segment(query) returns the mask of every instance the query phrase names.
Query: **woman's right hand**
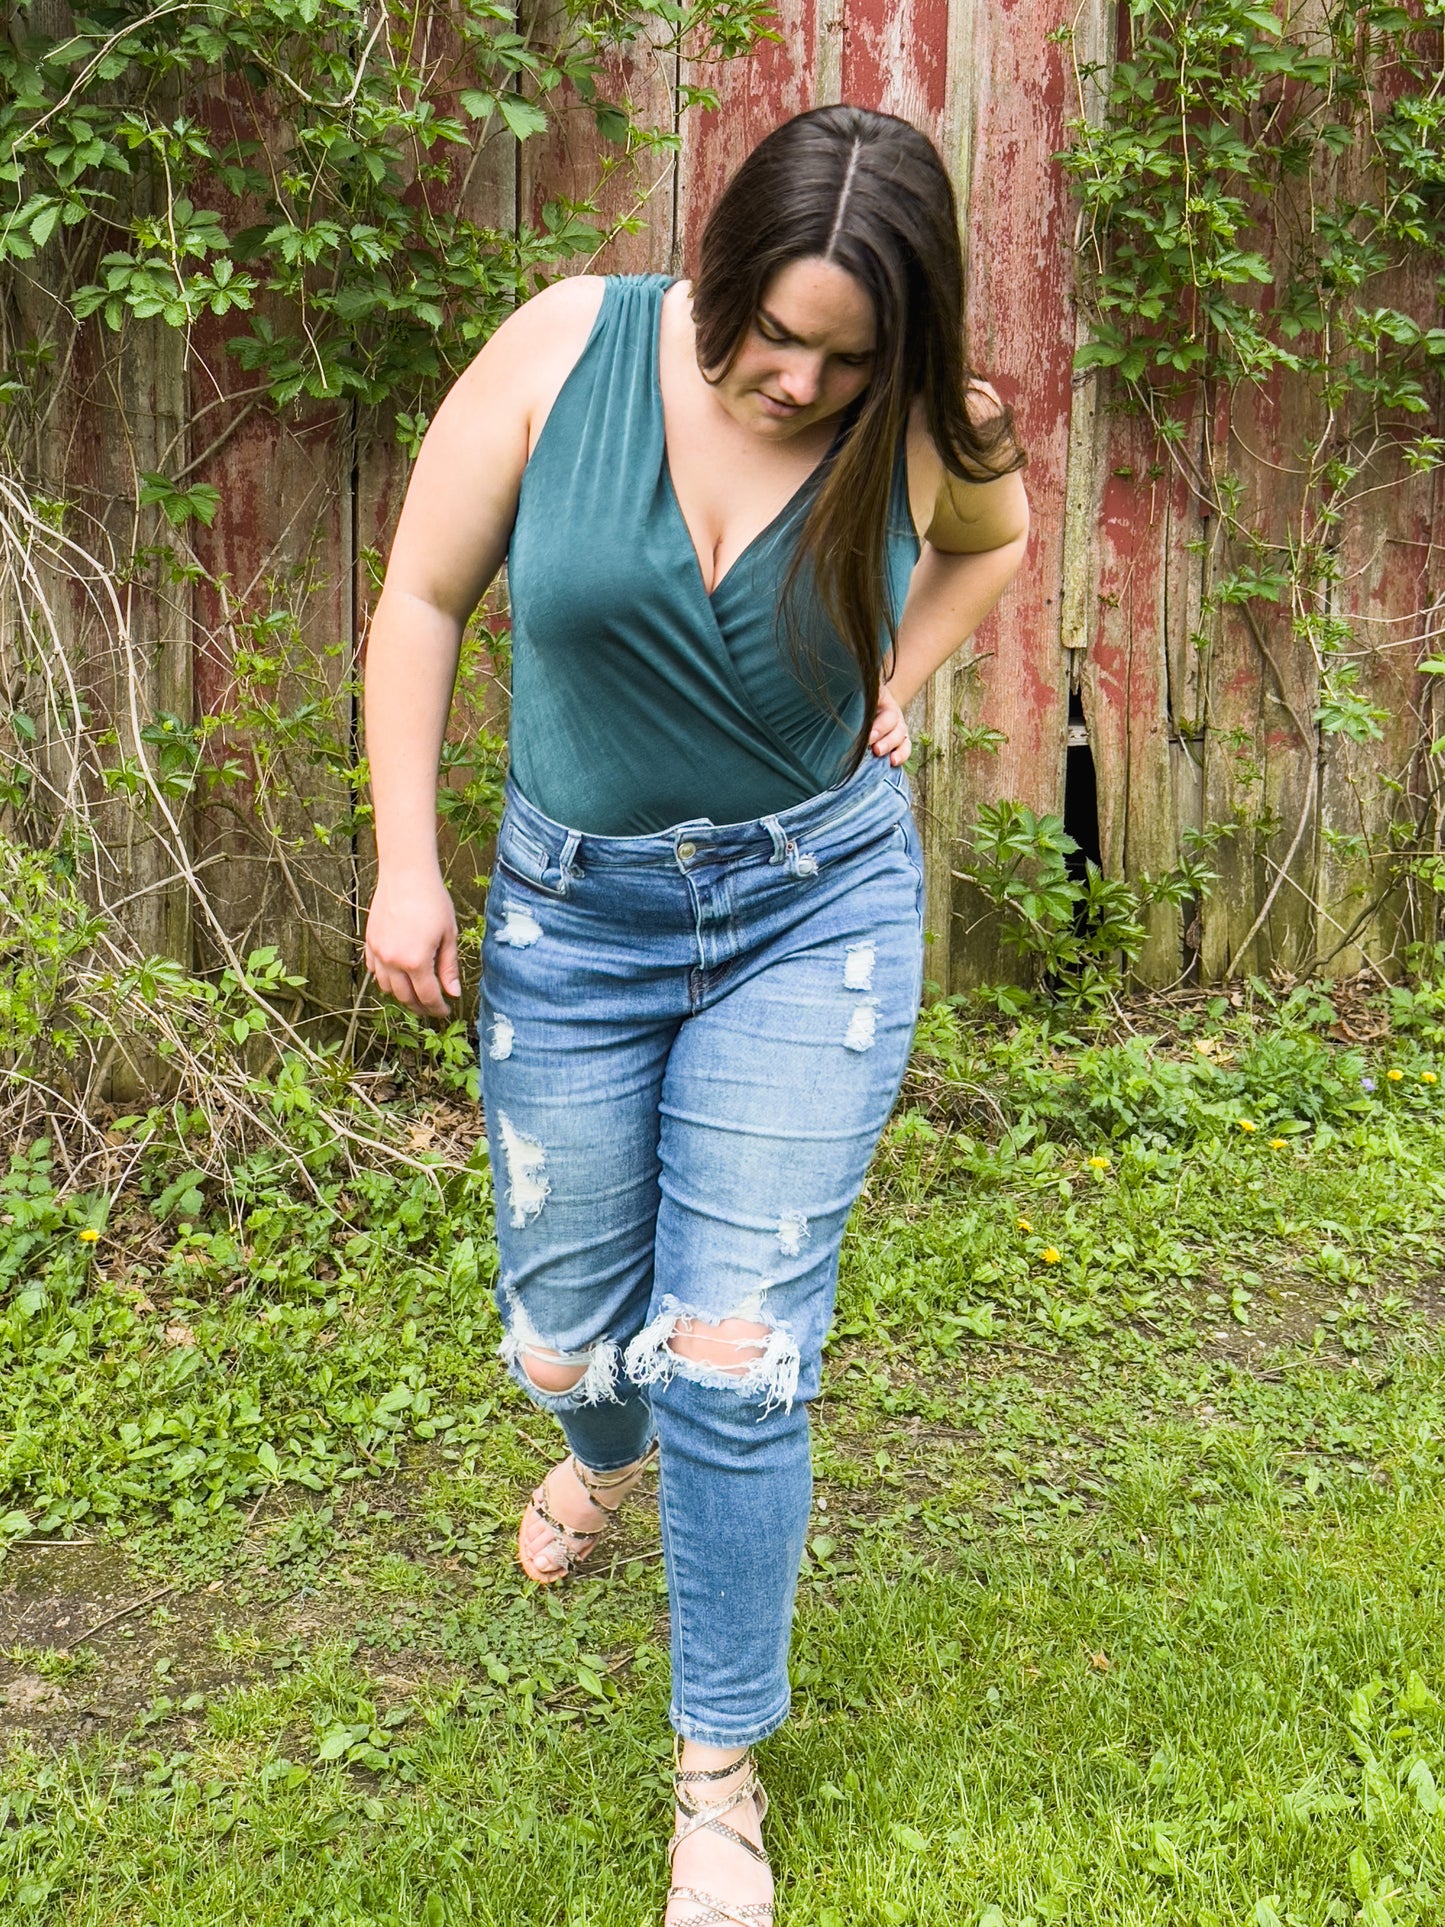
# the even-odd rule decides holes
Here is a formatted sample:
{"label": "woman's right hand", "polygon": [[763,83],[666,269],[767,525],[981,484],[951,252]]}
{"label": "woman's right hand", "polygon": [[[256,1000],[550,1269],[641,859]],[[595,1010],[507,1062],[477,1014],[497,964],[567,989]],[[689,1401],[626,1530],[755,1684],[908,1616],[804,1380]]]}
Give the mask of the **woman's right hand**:
{"label": "woman's right hand", "polygon": [[447,999],[460,997],[457,926],[453,903],[438,870],[407,870],[380,874],[367,919],[364,954],[366,965],[380,989],[417,1015],[449,1018],[452,1012]]}

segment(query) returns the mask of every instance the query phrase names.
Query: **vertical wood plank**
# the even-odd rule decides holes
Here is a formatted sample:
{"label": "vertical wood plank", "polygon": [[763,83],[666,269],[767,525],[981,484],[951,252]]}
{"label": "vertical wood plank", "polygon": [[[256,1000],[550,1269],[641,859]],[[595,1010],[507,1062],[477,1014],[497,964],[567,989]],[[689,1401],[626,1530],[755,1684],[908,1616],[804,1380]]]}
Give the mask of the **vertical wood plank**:
{"label": "vertical wood plank", "polygon": [[[1115,380],[1100,373],[1075,378],[1070,413],[1061,580],[1061,637],[1084,712],[1097,795],[1099,851],[1104,874],[1133,881],[1171,867],[1178,853],[1168,641],[1169,532],[1180,482],[1150,424],[1128,412]],[[1102,115],[1115,48],[1115,11],[1111,5],[1094,5],[1075,17],[1070,45],[1072,78],[1080,117],[1097,121]],[[1142,982],[1170,983],[1182,967],[1180,919],[1178,911],[1161,904],[1147,913],[1148,935],[1135,971]],[[1082,313],[1075,329],[1079,346],[1089,337]]]}
{"label": "vertical wood plank", "polygon": [[[1102,486],[1095,547],[1097,607],[1081,685],[1097,787],[1101,865],[1106,875],[1135,881],[1171,868],[1178,850],[1171,761],[1164,538],[1171,478],[1150,423],[1135,414],[1113,413],[1102,422],[1104,447]],[[1144,982],[1170,983],[1182,968],[1178,911],[1160,904],[1147,917],[1148,935],[1137,966]]]}
{"label": "vertical wood plank", "polygon": [[[599,227],[608,232],[625,220],[639,224],[634,232],[615,231],[595,261],[573,260],[560,264],[564,272],[591,271],[614,273],[667,272],[671,267],[675,157],[667,148],[642,152],[626,161],[621,147],[601,136],[593,110],[568,86],[550,104],[554,117],[546,130],[521,144],[517,161],[519,216],[540,228],[544,206],[551,199],[576,200],[590,198],[600,177],[606,176],[597,198]],[[669,51],[640,41],[629,55],[612,58],[598,90],[598,101],[628,101],[648,127],[676,133],[677,58]]]}
{"label": "vertical wood plank", "polygon": [[[1319,695],[1313,653],[1295,644],[1288,601],[1255,598],[1222,609],[1210,652],[1207,719],[1206,812],[1211,821],[1232,824],[1235,833],[1220,853],[1221,884],[1205,911],[1205,972],[1216,980],[1229,972],[1295,971],[1313,953],[1315,824],[1318,808],[1318,734],[1313,722]],[[1238,388],[1228,404],[1227,435],[1216,445],[1218,462],[1242,480],[1241,521],[1271,545],[1285,546],[1300,528],[1304,451],[1318,431],[1316,404],[1277,371],[1266,384]],[[1217,540],[1211,559],[1212,581],[1234,571],[1246,560]]]}
{"label": "vertical wood plank", "polygon": [[[779,35],[746,60],[728,63],[684,62],[683,80],[715,91],[719,102],[717,110],[689,112],[682,124],[676,239],[677,272],[687,273],[695,264],[696,250],[707,215],[728,179],[755,145],[785,119],[813,105],[819,46],[815,0],[777,0],[773,30]],[[836,57],[838,27],[831,17],[825,64]]]}
{"label": "vertical wood plank", "polygon": [[[1201,438],[1203,412],[1196,394],[1179,450],[1171,458],[1171,471],[1165,497],[1165,524],[1163,536],[1165,645],[1169,695],[1169,736],[1174,819],[1182,857],[1186,832],[1204,829],[1204,768],[1205,684],[1200,643],[1207,518],[1197,492],[1195,456]],[[1197,977],[1202,936],[1201,904],[1185,904],[1182,915],[1180,968],[1190,977]]]}
{"label": "vertical wood plank", "polygon": [[1428,696],[1417,662],[1426,654],[1438,653],[1445,634],[1445,503],[1438,473],[1411,476],[1395,458],[1367,478],[1377,489],[1349,518],[1341,546],[1336,611],[1352,624],[1360,690],[1378,710],[1379,739],[1358,743],[1341,734],[1328,739],[1321,781],[1321,846],[1318,853],[1318,965],[1337,977],[1358,971],[1368,959],[1392,973],[1404,965],[1404,945],[1413,935],[1406,920],[1407,892],[1390,878],[1398,853],[1415,847],[1429,816],[1416,768],[1422,741],[1429,743]]}
{"label": "vertical wood plank", "polygon": [[[350,791],[336,757],[322,752],[321,738],[335,738],[344,759],[351,729],[347,582],[350,512],[345,442],[349,410],[332,404],[292,411],[285,419],[260,409],[249,415],[228,442],[194,474],[221,491],[221,508],[212,527],[193,535],[197,558],[222,587],[198,589],[194,651],[197,715],[230,712],[240,699],[275,708],[277,720],[252,741],[232,729],[221,739],[220,752],[249,766],[245,778],[216,790],[197,813],[194,836],[209,895],[231,940],[241,952],[271,942],[305,979],[312,1012],[345,1011],[351,999],[354,902],[349,857]],[[198,351],[193,362],[193,404],[202,405],[236,377],[229,357]],[[277,678],[248,673],[244,690],[237,680],[237,657],[290,659]],[[215,944],[202,932],[200,957],[216,962]],[[226,413],[213,409],[205,418],[219,430]],[[314,730],[305,719],[314,704]]]}
{"label": "vertical wood plank", "polygon": [[[967,209],[969,277],[968,322],[971,359],[1015,408],[1019,434],[1030,456],[1027,480],[1035,517],[1030,552],[1011,590],[974,639],[979,678],[966,675],[952,712],[965,726],[981,722],[1007,738],[995,759],[974,751],[964,757],[953,822],[929,821],[926,833],[952,847],[986,802],[1010,796],[1043,813],[1062,810],[1068,675],[1061,643],[1060,593],[1073,349],[1073,208],[1054,154],[1065,145],[1069,100],[1061,49],[1047,35],[1067,18],[1060,0],[1005,0],[994,8],[975,3],[970,16],[972,107]],[[965,885],[954,893],[946,973],[933,971],[950,989],[1014,974],[1016,967]],[[950,120],[960,115],[957,96],[949,101]]]}
{"label": "vertical wood plank", "polygon": [[[954,874],[960,862],[959,831],[965,819],[965,785],[969,756],[961,739],[961,710],[968,702],[977,675],[973,647],[966,646],[942,665],[908,711],[913,736],[927,746],[919,756],[913,785],[915,813],[923,847],[925,891],[925,979],[943,991],[952,987],[952,951],[961,927],[955,917],[961,900],[964,917],[969,916],[968,889]],[[952,0],[948,13],[943,107],[933,133],[954,187],[967,276],[970,182],[979,94],[974,66],[975,12],[982,0]]]}
{"label": "vertical wood plank", "polygon": [[843,98],[879,111],[900,115],[936,139],[941,135],[948,104],[949,0],[849,0],[845,13],[842,71]]}

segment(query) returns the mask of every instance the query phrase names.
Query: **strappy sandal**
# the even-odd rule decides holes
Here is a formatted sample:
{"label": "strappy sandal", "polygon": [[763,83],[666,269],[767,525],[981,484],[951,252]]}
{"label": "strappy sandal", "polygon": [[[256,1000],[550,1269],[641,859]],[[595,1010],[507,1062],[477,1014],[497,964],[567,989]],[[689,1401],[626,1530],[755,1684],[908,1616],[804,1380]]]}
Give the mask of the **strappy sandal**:
{"label": "strappy sandal", "polygon": [[[683,1842],[701,1830],[712,1829],[760,1863],[768,1864],[767,1852],[725,1821],[727,1815],[753,1799],[760,1827],[768,1811],[768,1797],[761,1784],[750,1750],[721,1769],[682,1771],[679,1766],[674,1773],[674,1794],[680,1818],[669,1846],[670,1864]],[[774,1916],[773,1902],[731,1903],[702,1890],[673,1885],[668,1894],[668,1905],[679,1899],[701,1908],[674,1927],[772,1927]],[[731,1792],[715,1802],[694,1797],[691,1787],[728,1778],[742,1769],[742,1777]]]}
{"label": "strappy sandal", "polygon": [[[607,1504],[601,1495],[633,1481],[656,1453],[659,1445],[655,1439],[641,1459],[612,1473],[597,1473],[582,1465],[573,1454],[560,1463],[569,1465],[591,1503],[605,1516],[601,1524],[589,1532],[568,1527],[551,1513],[547,1503],[545,1482],[534,1489],[518,1529],[517,1558],[527,1576],[539,1585],[554,1584],[570,1575],[573,1569],[590,1555],[598,1542],[610,1529],[628,1493],[614,1505]],[[554,1569],[537,1567],[529,1562],[521,1544],[529,1516],[536,1516],[551,1534],[554,1546],[561,1549],[562,1563]]]}

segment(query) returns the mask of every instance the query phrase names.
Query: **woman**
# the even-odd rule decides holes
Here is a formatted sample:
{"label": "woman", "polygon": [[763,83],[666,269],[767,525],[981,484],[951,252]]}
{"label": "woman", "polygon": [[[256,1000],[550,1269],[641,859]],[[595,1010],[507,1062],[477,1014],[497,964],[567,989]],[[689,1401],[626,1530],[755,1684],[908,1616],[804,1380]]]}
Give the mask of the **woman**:
{"label": "woman", "polygon": [[812,1494],[806,1404],[816,1394],[844,1224],[902,1079],[920,990],[922,868],[901,765],[911,750],[902,708],[993,606],[1023,556],[1028,515],[1006,411],[963,366],[961,261],[951,186],[930,142],[900,119],[839,106],[798,116],[752,152],[708,220],[696,282],[581,276],[545,289],[502,325],[439,410],[416,464],[368,648],[366,714],[380,865],[365,954],[379,986],[416,1012],[443,1015],[459,992],[455,923],[435,849],[435,779],[462,627],[506,556],[514,622],[510,781],[486,923],[481,1008],[483,1095],[497,1189],[504,1355],[523,1390],[559,1420],[570,1451],[532,1496],[518,1535],[523,1569],[551,1584],[586,1558],[660,1443],[660,1509],[672,1613],[673,1719],[680,1745],[668,1927],[773,1921],[761,1792],[748,1750],[786,1717],[789,1624]]}

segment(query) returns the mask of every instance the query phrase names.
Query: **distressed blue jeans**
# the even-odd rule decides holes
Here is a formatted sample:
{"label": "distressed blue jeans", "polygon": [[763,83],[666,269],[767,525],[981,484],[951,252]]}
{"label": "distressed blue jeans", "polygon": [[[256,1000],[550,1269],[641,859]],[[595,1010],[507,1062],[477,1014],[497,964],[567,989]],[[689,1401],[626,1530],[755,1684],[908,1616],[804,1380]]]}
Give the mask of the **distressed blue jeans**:
{"label": "distressed blue jeans", "polygon": [[[671,1612],[674,1728],[686,1739],[735,1746],[762,1739],[787,1717],[790,1622],[812,1495],[806,1402],[817,1394],[845,1223],[902,1080],[921,992],[922,860],[903,773],[870,756],[848,783],[776,815],[723,827],[700,819],[648,837],[593,837],[547,819],[512,789],[499,834],[484,940],[481,1011],[482,1092],[496,1189],[504,1357],[522,1389],[557,1418],[577,1459],[598,1472],[619,1469],[660,1438],[660,1507]],[[749,1321],[732,1367],[673,1350],[675,1338],[726,1320]],[[546,1392],[527,1372],[528,1359],[576,1368],[571,1390]]]}

